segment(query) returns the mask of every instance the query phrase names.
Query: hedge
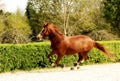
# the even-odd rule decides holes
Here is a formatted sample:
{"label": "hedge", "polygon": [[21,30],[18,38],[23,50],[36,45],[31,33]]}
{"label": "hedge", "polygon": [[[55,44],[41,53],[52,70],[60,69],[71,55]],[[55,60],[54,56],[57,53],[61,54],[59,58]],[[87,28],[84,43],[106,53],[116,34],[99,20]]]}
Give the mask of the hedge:
{"label": "hedge", "polygon": [[[0,72],[3,72],[15,70],[30,70],[36,68],[46,68],[51,67],[50,65],[47,57],[51,50],[50,47],[50,42],[40,42],[38,43],[22,44],[0,44]],[[111,60],[100,51],[96,49],[92,49],[89,54],[89,60],[85,61],[84,64],[88,64],[101,63],[111,62]],[[115,54],[116,57],[116,61],[119,62],[120,62],[120,41],[105,41],[103,42],[99,42],[102,44]],[[77,53],[76,55],[68,56],[64,56],[62,60],[61,59],[60,64],[66,64],[68,66],[72,66],[74,62],[76,62],[78,58]],[[54,62],[56,58],[55,54],[52,58],[53,63]]]}

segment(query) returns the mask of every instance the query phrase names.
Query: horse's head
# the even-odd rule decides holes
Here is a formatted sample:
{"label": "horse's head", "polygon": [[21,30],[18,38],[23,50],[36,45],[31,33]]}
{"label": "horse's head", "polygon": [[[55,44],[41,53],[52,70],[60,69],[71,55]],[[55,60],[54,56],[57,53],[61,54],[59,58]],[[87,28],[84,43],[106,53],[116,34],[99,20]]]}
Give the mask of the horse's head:
{"label": "horse's head", "polygon": [[38,34],[37,38],[39,38],[41,40],[47,36],[53,36],[57,34],[62,35],[62,34],[57,27],[53,24],[46,22],[45,22],[43,26],[43,28],[39,34]]}
{"label": "horse's head", "polygon": [[48,27],[50,23],[46,22],[45,22],[41,31],[37,36],[37,38],[39,38],[41,40],[47,36],[48,36],[50,32]]}

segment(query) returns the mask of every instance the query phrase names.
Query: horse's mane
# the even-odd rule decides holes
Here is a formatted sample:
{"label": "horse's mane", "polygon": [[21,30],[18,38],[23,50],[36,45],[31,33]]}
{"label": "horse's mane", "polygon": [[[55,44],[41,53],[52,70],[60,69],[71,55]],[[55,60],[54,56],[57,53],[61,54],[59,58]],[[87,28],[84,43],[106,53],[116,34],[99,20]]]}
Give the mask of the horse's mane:
{"label": "horse's mane", "polygon": [[50,37],[50,39],[53,40],[51,41],[55,43],[58,42],[56,43],[60,42],[62,42],[60,41],[64,39],[64,35],[59,29],[56,25],[52,24],[49,24],[49,25],[53,31],[54,36]]}
{"label": "horse's mane", "polygon": [[56,25],[52,24],[55,30],[55,32],[59,34],[59,35],[63,35],[63,34]]}

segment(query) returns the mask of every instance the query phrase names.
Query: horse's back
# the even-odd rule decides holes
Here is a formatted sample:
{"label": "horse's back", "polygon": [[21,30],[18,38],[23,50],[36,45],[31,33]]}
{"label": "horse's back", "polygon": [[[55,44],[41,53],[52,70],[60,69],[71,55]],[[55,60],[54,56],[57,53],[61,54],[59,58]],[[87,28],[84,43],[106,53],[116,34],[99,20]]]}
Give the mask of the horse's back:
{"label": "horse's back", "polygon": [[71,49],[76,51],[77,52],[83,52],[88,51],[92,49],[94,45],[94,39],[93,41],[90,37],[83,35],[77,35],[75,36],[66,37],[65,40],[66,44],[68,47],[68,49]]}
{"label": "horse's back", "polygon": [[93,41],[90,37],[83,35],[75,35],[77,36],[72,36],[66,37],[66,41],[67,40],[70,42],[91,42],[89,41],[93,42],[94,40]]}

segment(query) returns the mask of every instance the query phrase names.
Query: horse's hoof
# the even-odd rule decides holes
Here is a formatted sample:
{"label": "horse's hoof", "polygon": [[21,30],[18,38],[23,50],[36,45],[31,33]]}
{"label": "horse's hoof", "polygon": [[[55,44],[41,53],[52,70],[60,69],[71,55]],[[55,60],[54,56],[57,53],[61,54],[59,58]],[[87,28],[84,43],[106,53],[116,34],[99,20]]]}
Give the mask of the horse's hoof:
{"label": "horse's hoof", "polygon": [[71,70],[74,70],[74,67],[71,67]]}
{"label": "horse's hoof", "polygon": [[56,64],[54,63],[51,64],[52,67],[56,67]]}
{"label": "horse's hoof", "polygon": [[77,69],[80,69],[80,66],[77,66]]}
{"label": "horse's hoof", "polygon": [[84,63],[84,60],[83,60],[79,63],[82,64]]}
{"label": "horse's hoof", "polygon": [[64,64],[60,66],[63,68],[65,68],[65,64]]}
{"label": "horse's hoof", "polygon": [[79,63],[74,63],[74,66],[77,66],[78,64]]}
{"label": "horse's hoof", "polygon": [[52,59],[49,59],[49,63],[51,64],[54,63],[50,60]]}

